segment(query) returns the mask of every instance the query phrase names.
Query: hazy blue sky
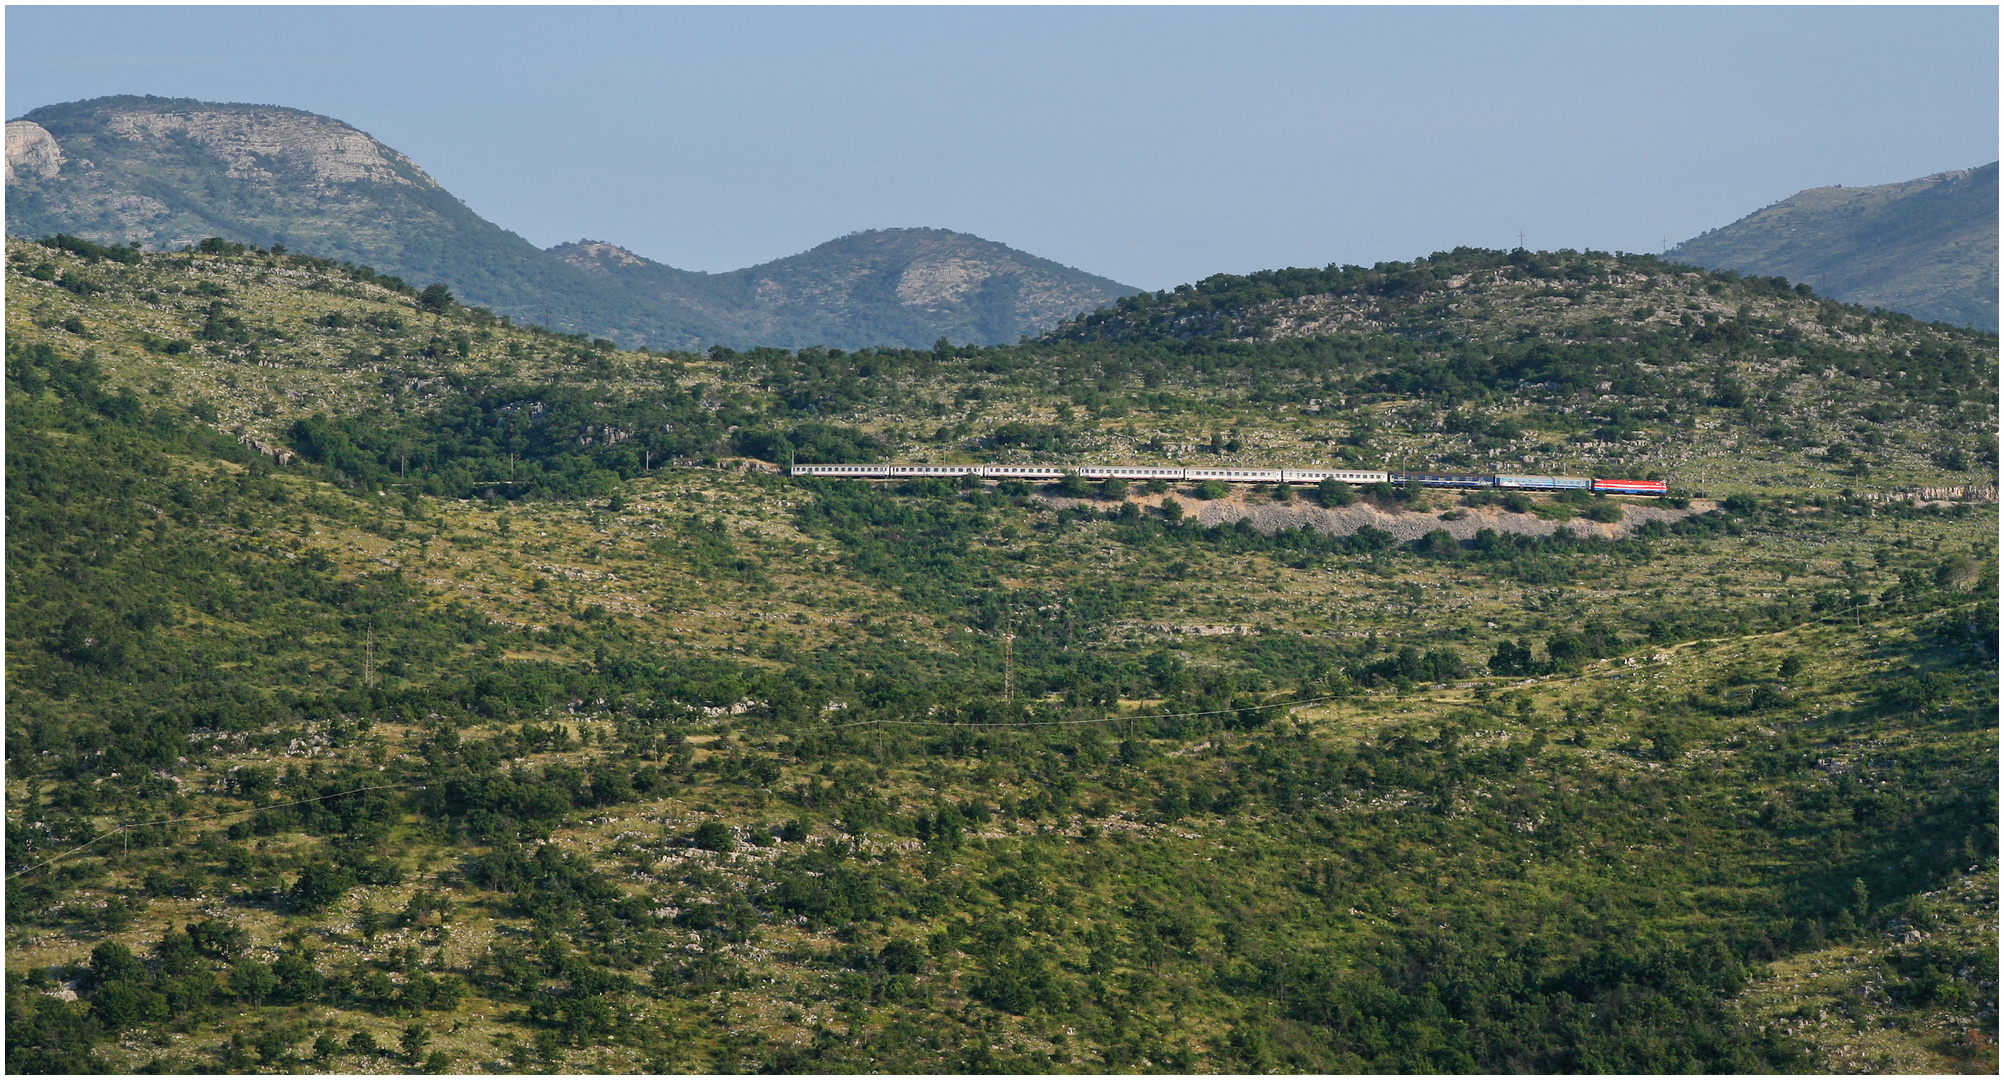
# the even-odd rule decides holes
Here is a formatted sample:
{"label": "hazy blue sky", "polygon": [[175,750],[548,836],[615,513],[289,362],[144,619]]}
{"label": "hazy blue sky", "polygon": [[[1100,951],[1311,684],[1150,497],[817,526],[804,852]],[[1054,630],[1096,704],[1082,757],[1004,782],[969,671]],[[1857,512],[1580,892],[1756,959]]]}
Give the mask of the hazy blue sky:
{"label": "hazy blue sky", "polygon": [[1221,271],[1410,258],[1457,245],[1563,247],[1654,251],[1813,185],[1887,183],[1998,158],[1998,12],[1994,7],[1378,8],[120,8],[11,6],[6,12],[6,116],[45,104],[124,92],[281,104],[339,117],[408,154],[479,213],[543,246],[589,236],[686,269],[725,270],[791,254],[855,229],[924,225],[967,231],[1142,287],[1161,288]]}

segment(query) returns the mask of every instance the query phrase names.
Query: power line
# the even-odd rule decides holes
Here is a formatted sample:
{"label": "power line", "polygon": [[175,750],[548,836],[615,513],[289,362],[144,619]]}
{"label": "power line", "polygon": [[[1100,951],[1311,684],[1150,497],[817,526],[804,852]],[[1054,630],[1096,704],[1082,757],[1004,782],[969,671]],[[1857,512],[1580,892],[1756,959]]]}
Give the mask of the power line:
{"label": "power line", "polygon": [[122,834],[132,829],[146,826],[215,819],[262,812],[268,810],[300,805],[368,791],[408,788],[422,790],[427,786],[420,783],[375,785],[293,801],[212,814],[125,823],[108,830],[79,846],[42,862],[7,875],[7,880],[46,866],[79,852],[105,838]]}
{"label": "power line", "polygon": [[[1309,698],[1224,709],[1162,714],[1119,715],[1077,720],[998,722],[968,722],[925,720],[867,720],[832,726],[836,730],[860,726],[938,726],[964,728],[999,728],[1090,725],[1147,719],[1177,719],[1220,715],[1314,704],[1344,698],[1347,694],[1334,694]],[[369,791],[401,789],[423,790],[428,786],[419,782],[368,786],[311,798],[213,814],[125,823],[104,832],[85,843],[42,862],[7,875],[8,880],[47,866],[73,855],[108,837],[124,834],[138,827],[223,818],[306,804]],[[1773,630],[1759,636],[1773,636],[1817,624],[1841,620],[1848,612],[1839,612]],[[1858,625],[1864,605],[1852,605],[1848,613]],[[1724,639],[1695,639],[1671,647]],[[1604,676],[1599,673],[1575,673],[1574,678]]]}

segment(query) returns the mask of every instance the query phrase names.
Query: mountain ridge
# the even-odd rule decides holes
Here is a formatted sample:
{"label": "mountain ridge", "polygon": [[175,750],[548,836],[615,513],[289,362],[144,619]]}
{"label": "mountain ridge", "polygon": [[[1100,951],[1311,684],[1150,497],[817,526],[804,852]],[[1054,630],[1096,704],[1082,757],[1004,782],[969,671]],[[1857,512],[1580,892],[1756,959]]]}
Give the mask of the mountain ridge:
{"label": "mountain ridge", "polygon": [[1883,307],[1920,317],[1992,330],[1998,329],[1998,163],[1951,171],[1901,182],[1861,187],[1830,186],[1806,189],[1730,223],[1683,242],[1664,254],[1665,259],[1813,283],[1820,293],[1846,302]]}
{"label": "mountain ridge", "polygon": [[[979,237],[937,229],[875,230],[831,241],[796,255],[720,275],[680,270],[599,241],[543,249],[479,216],[408,157],[344,121],[291,107],[125,95],[39,107],[8,123],[8,232],[23,237],[67,233],[100,242],[172,248],[213,236],[262,248],[277,244],[419,280],[444,282],[472,303],[562,331],[609,336],[624,345],[674,349],[821,344],[852,348],[880,345],[928,347],[940,336],[980,344],[1001,344],[1137,290]],[[622,253],[601,267],[597,254]],[[935,288],[905,288],[928,278]]]}
{"label": "mountain ridge", "polygon": [[693,317],[736,320],[741,335],[754,336],[763,344],[795,348],[813,344],[859,349],[891,339],[923,346],[926,332],[961,341],[1002,344],[1140,290],[970,234],[924,227],[859,230],[802,252],[737,270],[714,274],[676,269],[607,242],[583,240],[546,249],[573,267],[620,282],[636,292],[686,307]]}
{"label": "mountain ridge", "polygon": [[650,305],[549,260],[530,242],[481,218],[404,156],[343,121],[283,106],[205,103],[191,99],[123,96],[41,107],[9,124],[11,164],[17,125],[27,121],[43,131],[72,166],[9,181],[7,228],[15,236],[66,232],[99,241],[161,248],[188,245],[208,236],[260,246],[280,243],[325,257],[370,264],[388,273],[447,284],[473,302],[572,332],[618,328],[625,339],[694,342],[695,331],[647,309]]}

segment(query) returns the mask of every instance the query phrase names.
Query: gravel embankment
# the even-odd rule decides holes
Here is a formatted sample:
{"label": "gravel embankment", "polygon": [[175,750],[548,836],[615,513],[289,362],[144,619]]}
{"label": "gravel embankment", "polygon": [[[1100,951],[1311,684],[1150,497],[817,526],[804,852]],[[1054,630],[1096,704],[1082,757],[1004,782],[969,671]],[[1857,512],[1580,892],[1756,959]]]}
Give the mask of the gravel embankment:
{"label": "gravel embankment", "polygon": [[[1437,509],[1428,512],[1386,511],[1362,502],[1340,508],[1325,508],[1306,500],[1284,505],[1263,500],[1248,501],[1242,493],[1236,492],[1225,498],[1208,502],[1182,498],[1185,513],[1207,527],[1249,519],[1254,528],[1267,533],[1307,526],[1334,535],[1350,535],[1366,524],[1390,533],[1400,541],[1416,540],[1436,529],[1445,529],[1457,540],[1472,539],[1482,528],[1529,535],[1550,535],[1562,525],[1583,536],[1622,537],[1646,521],[1675,521],[1714,508],[1709,500],[1694,500],[1689,510],[1624,502],[1624,518],[1618,523],[1600,524],[1579,517],[1567,522],[1548,521],[1531,514],[1512,513],[1496,507]],[[1046,497],[1046,501],[1059,508],[1078,505],[1104,511],[1114,505],[1101,500]],[[1144,507],[1158,508],[1164,496],[1140,496],[1131,500]],[[1452,511],[1467,515],[1459,520],[1442,520],[1441,515]]]}

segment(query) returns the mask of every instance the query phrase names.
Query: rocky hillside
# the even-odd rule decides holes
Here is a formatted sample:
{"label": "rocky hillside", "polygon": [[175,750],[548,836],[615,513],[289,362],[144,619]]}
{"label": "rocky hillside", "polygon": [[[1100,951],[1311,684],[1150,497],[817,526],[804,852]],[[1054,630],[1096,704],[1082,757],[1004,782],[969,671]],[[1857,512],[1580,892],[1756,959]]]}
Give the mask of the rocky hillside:
{"label": "rocky hillside", "polygon": [[857,232],[797,255],[716,276],[677,270],[609,244],[586,240],[549,249],[568,263],[690,311],[691,317],[715,320],[725,338],[783,347],[823,344],[850,349],[885,343],[924,345],[939,337],[980,344],[1011,344],[1022,334],[1044,331],[1075,313],[1092,310],[1138,290],[976,236],[939,229],[891,229]]}
{"label": "rocky hillside", "polygon": [[8,125],[7,230],[12,235],[36,237],[62,232],[110,243],[138,242],[149,248],[179,247],[212,236],[263,247],[276,243],[325,257],[359,262],[421,284],[440,280],[472,302],[565,331],[610,334],[629,341],[694,345],[702,333],[641,298],[550,258],[529,242],[479,217],[405,156],[339,120],[292,109],[147,97],[113,97],[41,108]]}
{"label": "rocky hillside", "polygon": [[1747,274],[1778,275],[1814,285],[1818,292],[1847,302],[1905,312],[1919,318],[1995,330],[1998,326],[1998,164],[1942,173],[1900,183],[1865,187],[1811,188],[1675,247],[1665,258],[1712,268],[1730,268]]}
{"label": "rocky hillside", "polygon": [[1135,290],[976,237],[928,228],[859,233],[762,266],[715,275],[676,270],[603,243],[583,241],[546,252],[472,212],[412,160],[342,121],[288,108],[126,95],[36,109],[7,125],[7,231],[29,239],[63,232],[101,242],[174,249],[213,236],[262,248],[276,244],[324,257],[354,261],[418,283],[444,282],[463,298],[519,320],[653,348],[888,345],[928,347],[940,337],[985,344],[1011,342]]}

